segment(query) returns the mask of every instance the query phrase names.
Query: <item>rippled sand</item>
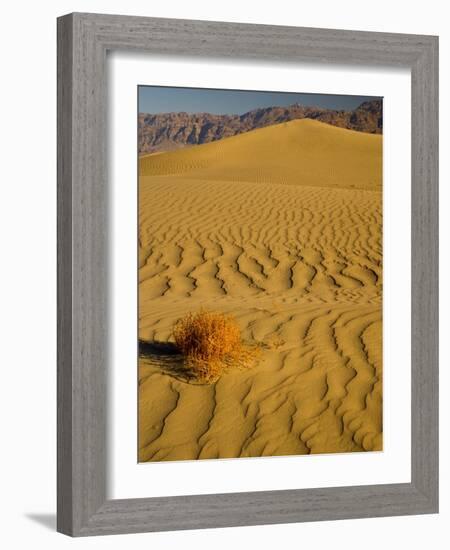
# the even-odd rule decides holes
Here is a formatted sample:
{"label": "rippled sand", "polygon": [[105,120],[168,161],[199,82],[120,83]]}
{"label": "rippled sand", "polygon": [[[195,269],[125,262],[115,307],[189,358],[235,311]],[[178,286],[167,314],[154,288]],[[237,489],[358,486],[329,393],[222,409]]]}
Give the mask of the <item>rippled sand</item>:
{"label": "rippled sand", "polygon": [[[139,461],[154,461],[380,450],[382,446],[382,213],[381,172],[382,136],[344,130],[306,119],[273,126],[215,142],[168,153],[140,157],[139,206],[139,338],[150,345],[139,361]],[[271,344],[253,369],[228,373],[212,385],[200,385],[186,380],[170,346],[173,324],[182,314],[202,308],[232,313],[239,322],[245,340]]]}

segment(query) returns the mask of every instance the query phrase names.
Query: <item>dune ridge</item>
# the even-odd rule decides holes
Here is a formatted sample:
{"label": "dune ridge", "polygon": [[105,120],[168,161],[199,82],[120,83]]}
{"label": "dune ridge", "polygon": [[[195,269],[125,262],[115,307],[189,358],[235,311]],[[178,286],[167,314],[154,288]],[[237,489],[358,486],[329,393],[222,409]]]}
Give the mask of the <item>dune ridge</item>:
{"label": "dune ridge", "polygon": [[306,118],[313,119],[329,124],[362,132],[382,134],[382,99],[367,99],[355,109],[347,111],[308,106],[297,103],[287,106],[260,107],[242,114],[224,114],[220,115],[204,112],[191,113],[183,112],[170,112],[154,114],[150,113],[139,113],[138,120],[138,146],[140,154],[167,151],[219,140],[255,129],[293,120]]}
{"label": "dune ridge", "polygon": [[270,183],[379,190],[381,185],[381,145],[382,136],[346,130],[308,119],[301,119],[250,131],[246,133],[191,148],[156,155],[143,155],[140,159],[140,173],[147,176],[160,175],[179,175],[184,178],[204,178],[209,180]]}
{"label": "dune ridge", "polygon": [[202,308],[234,314],[246,340],[268,344],[258,365],[249,371],[229,373],[210,386],[189,383],[155,356],[141,356],[139,363],[139,461],[240,457],[378,450],[382,449],[382,259],[381,136],[358,133],[305,119],[268,127],[218,141],[173,152],[141,157],[139,185],[139,338],[147,342],[171,342],[173,322],[186,313]]}

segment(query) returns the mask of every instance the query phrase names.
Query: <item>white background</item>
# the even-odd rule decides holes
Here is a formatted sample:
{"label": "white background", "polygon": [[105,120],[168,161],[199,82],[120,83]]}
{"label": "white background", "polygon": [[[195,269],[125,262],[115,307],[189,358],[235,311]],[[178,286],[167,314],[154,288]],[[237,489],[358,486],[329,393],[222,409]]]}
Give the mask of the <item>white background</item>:
{"label": "white background", "polygon": [[[410,302],[411,291],[409,269],[405,278],[405,267],[411,263],[410,237],[410,163],[411,76],[409,70],[341,66],[335,67],[306,64],[293,64],[240,62],[238,66],[231,60],[181,60],[163,56],[146,56],[119,52],[111,55],[108,61],[109,118],[110,128],[121,130],[109,132],[109,169],[112,210],[111,272],[113,281],[109,300],[112,312],[109,380],[111,381],[108,411],[110,442],[107,455],[111,458],[109,493],[110,498],[128,498],[337,486],[410,482],[410,369]],[[136,185],[136,139],[137,83],[183,85],[221,88],[264,89],[268,82],[275,82],[278,91],[308,90],[307,92],[383,96],[384,131],[383,148],[383,220],[384,224],[383,275],[384,294],[383,313],[383,386],[384,421],[383,452],[227,460],[189,461],[136,464],[137,430],[137,414],[136,370],[128,367],[136,364],[137,303],[128,296],[137,294],[136,277],[137,253],[135,243],[137,222]],[[399,210],[403,229],[398,232]]]}
{"label": "white background", "polygon": [[[315,548],[346,548],[351,542],[366,549],[403,545],[411,549],[430,547],[443,548],[447,542],[450,516],[449,465],[449,400],[445,398],[450,383],[449,360],[444,347],[441,357],[441,512],[439,516],[371,519],[294,525],[254,527],[71,540],[54,532],[55,494],[55,420],[56,300],[55,295],[56,177],[56,39],[55,16],[72,11],[89,11],[128,14],[379,31],[440,34],[441,97],[450,98],[450,33],[445,3],[439,0],[399,2],[380,0],[370,5],[355,1],[340,2],[322,0],[305,4],[287,0],[248,2],[229,0],[225,2],[169,0],[157,3],[131,0],[90,1],[24,2],[19,0],[2,8],[1,59],[2,82],[0,88],[1,173],[0,230],[2,262],[1,276],[1,400],[1,492],[2,544],[9,549],[31,545],[48,549],[70,547],[127,548],[221,548],[254,546],[262,549],[287,544]],[[450,224],[448,213],[450,169],[448,155],[450,139],[446,130],[449,123],[449,102],[445,98],[440,107],[441,133],[441,281],[447,280],[450,262],[448,237]],[[449,289],[441,284],[441,337],[446,340],[449,330]]]}

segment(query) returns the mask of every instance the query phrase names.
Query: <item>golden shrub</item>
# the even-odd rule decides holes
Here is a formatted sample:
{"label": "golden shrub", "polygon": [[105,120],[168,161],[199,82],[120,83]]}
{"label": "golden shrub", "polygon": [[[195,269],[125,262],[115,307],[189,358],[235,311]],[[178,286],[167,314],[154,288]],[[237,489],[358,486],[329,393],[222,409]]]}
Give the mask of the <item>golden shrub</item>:
{"label": "golden shrub", "polygon": [[173,332],[176,346],[184,356],[187,367],[200,382],[213,382],[232,367],[243,368],[251,366],[259,352],[259,347],[246,345],[242,342],[240,330],[236,321],[232,316],[213,312],[201,311],[195,314],[190,313],[176,322]]}

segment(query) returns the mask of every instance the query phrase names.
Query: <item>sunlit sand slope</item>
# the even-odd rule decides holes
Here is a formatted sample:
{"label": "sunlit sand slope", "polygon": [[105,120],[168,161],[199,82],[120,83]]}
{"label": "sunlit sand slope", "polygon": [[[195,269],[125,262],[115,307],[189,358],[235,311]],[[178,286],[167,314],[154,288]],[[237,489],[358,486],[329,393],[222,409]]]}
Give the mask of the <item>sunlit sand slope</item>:
{"label": "sunlit sand slope", "polygon": [[346,130],[312,120],[304,119],[289,122],[256,130],[219,141],[159,155],[148,155],[140,158],[141,175],[173,175],[178,174],[192,178],[203,178],[211,180],[266,183],[275,183],[326,187],[353,188],[381,190],[381,144],[382,136]]}
{"label": "sunlit sand slope", "polygon": [[381,136],[359,134],[306,119],[257,130],[225,140],[168,153],[140,158],[139,249],[139,335],[142,340],[159,345],[172,340],[173,322],[187,312],[202,308],[232,313],[240,324],[245,341],[267,344],[257,365],[251,370],[230,372],[211,385],[188,384],[169,356],[149,353],[139,359],[139,457],[140,461],[240,457],[377,450],[382,449],[382,382],[381,305],[382,269]]}

